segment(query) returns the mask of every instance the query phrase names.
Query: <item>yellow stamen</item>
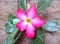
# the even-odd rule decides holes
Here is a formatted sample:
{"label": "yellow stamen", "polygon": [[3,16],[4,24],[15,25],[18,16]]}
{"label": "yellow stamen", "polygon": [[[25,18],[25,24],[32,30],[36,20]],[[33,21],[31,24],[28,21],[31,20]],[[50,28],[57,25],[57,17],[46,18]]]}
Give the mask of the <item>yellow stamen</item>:
{"label": "yellow stamen", "polygon": [[30,18],[26,18],[26,23],[28,23],[26,24],[31,23],[31,19]]}

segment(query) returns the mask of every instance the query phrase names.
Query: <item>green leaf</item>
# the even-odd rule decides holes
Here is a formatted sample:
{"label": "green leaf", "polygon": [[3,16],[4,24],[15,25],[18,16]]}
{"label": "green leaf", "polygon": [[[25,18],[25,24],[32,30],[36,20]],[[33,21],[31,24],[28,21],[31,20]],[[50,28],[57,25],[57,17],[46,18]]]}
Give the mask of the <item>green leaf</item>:
{"label": "green leaf", "polygon": [[58,22],[56,21],[47,21],[44,27],[43,25],[43,27],[45,30],[53,32],[54,31],[58,30]]}
{"label": "green leaf", "polygon": [[46,8],[50,6],[50,4],[54,1],[52,0],[38,0],[38,3],[37,8],[39,12],[40,15],[44,10],[48,9]]}
{"label": "green leaf", "polygon": [[18,8],[23,8],[26,12],[26,0],[17,0],[18,6]]}
{"label": "green leaf", "polygon": [[13,24],[16,25],[19,21],[20,23],[20,20],[16,18],[14,19],[13,20]]}
{"label": "green leaf", "polygon": [[16,29],[14,25],[12,23],[8,22],[5,24],[6,31],[7,33],[11,33],[12,32]]}
{"label": "green leaf", "polygon": [[14,44],[20,36],[21,34],[22,33],[18,32],[18,29],[15,29],[12,33],[8,35],[4,43],[5,44]]}
{"label": "green leaf", "polygon": [[6,28],[6,32],[9,33],[4,43],[5,44],[14,44],[20,36],[21,34],[21,33],[12,23],[8,22],[7,22],[5,26]]}
{"label": "green leaf", "polygon": [[43,43],[45,39],[45,31],[42,29],[38,29],[37,32],[36,37],[32,40],[32,44],[43,44]]}
{"label": "green leaf", "polygon": [[13,19],[17,18],[16,17],[10,13],[9,13],[8,17],[8,21],[12,23],[13,23]]}

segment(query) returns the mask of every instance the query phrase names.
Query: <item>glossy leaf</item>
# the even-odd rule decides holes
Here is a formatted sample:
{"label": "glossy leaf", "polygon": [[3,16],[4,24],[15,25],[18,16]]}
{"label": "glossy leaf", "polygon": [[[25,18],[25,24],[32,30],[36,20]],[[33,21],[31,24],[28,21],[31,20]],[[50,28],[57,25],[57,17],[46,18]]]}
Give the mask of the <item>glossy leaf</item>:
{"label": "glossy leaf", "polygon": [[18,6],[18,8],[23,8],[26,12],[26,0],[17,0]]}
{"label": "glossy leaf", "polygon": [[[12,16],[12,15],[10,15],[10,18],[8,19],[10,22],[8,22],[5,24],[6,30],[7,33],[9,33],[4,43],[4,44],[14,44],[20,36],[20,34],[21,34],[19,30],[15,27],[15,25],[13,25],[13,19],[16,17]],[[12,16],[12,17],[11,16]],[[10,19],[10,20],[9,19]]]}
{"label": "glossy leaf", "polygon": [[53,0],[38,0],[38,3],[37,8],[39,12],[40,15],[44,10],[46,10],[49,5],[50,7],[51,2],[53,2]]}
{"label": "glossy leaf", "polygon": [[13,20],[13,24],[16,25],[19,21],[20,23],[20,20],[16,18],[14,19]]}
{"label": "glossy leaf", "polygon": [[8,21],[12,23],[13,23],[13,19],[17,18],[16,17],[10,13],[9,13],[8,17]]}
{"label": "glossy leaf", "polygon": [[42,29],[38,29],[37,32],[36,37],[32,40],[32,44],[43,44],[43,43],[45,39],[45,31]]}
{"label": "glossy leaf", "polygon": [[11,33],[12,32],[16,29],[14,25],[12,23],[8,22],[5,24],[6,31],[7,33]]}
{"label": "glossy leaf", "polygon": [[50,32],[58,30],[58,22],[56,21],[47,21],[45,26],[43,28],[48,31],[52,31]]}
{"label": "glossy leaf", "polygon": [[[14,44],[20,36],[22,34],[20,32],[18,33],[18,29],[15,29],[12,33],[8,35],[4,43],[4,44]],[[17,33],[18,33],[18,34]]]}

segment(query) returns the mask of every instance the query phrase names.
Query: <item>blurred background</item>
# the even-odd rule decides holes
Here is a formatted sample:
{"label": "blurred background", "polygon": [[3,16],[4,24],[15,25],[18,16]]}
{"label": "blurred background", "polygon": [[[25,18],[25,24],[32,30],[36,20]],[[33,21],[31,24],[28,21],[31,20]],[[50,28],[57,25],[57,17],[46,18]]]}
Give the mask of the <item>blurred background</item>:
{"label": "blurred background", "polygon": [[[46,32],[46,38],[44,44],[60,44],[60,5],[60,0],[54,0],[50,7],[48,7],[46,11],[43,13],[42,14],[41,16],[43,16],[41,17],[47,20],[56,20],[59,24],[59,29],[58,27],[59,31],[58,29],[56,32],[49,33],[51,32]],[[6,23],[8,19],[7,20],[8,14],[9,13],[16,14],[17,6],[17,0],[0,0],[0,44],[3,44],[5,39],[7,36],[6,32],[5,31],[5,23]],[[37,0],[31,0],[31,4],[34,3],[38,4],[37,3]]]}

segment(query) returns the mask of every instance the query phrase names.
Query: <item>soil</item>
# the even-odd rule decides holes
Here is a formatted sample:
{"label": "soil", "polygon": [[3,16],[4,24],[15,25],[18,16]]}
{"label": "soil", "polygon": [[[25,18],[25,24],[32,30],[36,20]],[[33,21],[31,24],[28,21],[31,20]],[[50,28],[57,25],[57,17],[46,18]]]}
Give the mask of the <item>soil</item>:
{"label": "soil", "polygon": [[[60,44],[60,0],[54,0],[50,7],[48,7],[46,11],[41,15],[44,19],[49,20],[56,20],[59,24],[58,30],[55,32],[49,33],[51,32],[46,32],[46,38],[44,44]],[[6,23],[8,19],[7,20],[8,14],[9,13],[16,14],[17,6],[17,0],[0,0],[0,44],[3,44],[5,40],[5,39],[7,36],[7,35],[5,31],[5,23]],[[38,1],[36,0],[31,0],[31,3],[35,1],[36,2]]]}

